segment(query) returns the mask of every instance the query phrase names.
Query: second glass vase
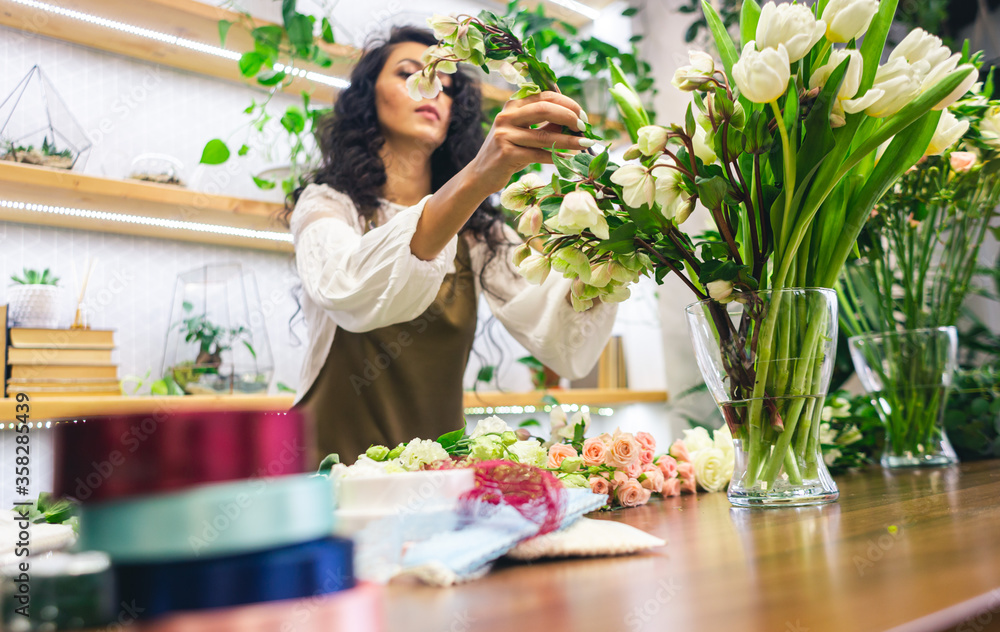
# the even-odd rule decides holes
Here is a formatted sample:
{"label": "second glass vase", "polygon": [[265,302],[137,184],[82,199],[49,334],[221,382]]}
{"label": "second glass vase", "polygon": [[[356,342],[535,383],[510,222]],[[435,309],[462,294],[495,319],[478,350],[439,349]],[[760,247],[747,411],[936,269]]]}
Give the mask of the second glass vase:
{"label": "second glass vase", "polygon": [[885,447],[881,460],[882,466],[887,468],[944,466],[959,462],[948,439],[944,427],[944,416],[957,365],[957,332],[954,326],[860,335],[849,339],[852,359],[857,373],[885,426]]}

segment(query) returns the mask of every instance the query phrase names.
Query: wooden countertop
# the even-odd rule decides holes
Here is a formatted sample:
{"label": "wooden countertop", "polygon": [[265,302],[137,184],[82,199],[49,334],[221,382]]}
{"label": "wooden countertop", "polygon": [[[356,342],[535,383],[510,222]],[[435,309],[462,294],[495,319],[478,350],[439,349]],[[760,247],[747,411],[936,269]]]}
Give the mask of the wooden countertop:
{"label": "wooden countertop", "polygon": [[458,629],[478,632],[631,631],[699,631],[842,632],[942,630],[954,626],[967,632],[1000,629],[1000,459],[944,469],[892,472],[877,468],[838,477],[840,502],[822,507],[761,510],[732,508],[723,493],[672,498],[640,508],[599,514],[600,518],[628,523],[668,540],[667,547],[642,556],[507,565],[474,582],[446,589],[409,584],[390,584],[383,597],[386,630],[441,631]]}

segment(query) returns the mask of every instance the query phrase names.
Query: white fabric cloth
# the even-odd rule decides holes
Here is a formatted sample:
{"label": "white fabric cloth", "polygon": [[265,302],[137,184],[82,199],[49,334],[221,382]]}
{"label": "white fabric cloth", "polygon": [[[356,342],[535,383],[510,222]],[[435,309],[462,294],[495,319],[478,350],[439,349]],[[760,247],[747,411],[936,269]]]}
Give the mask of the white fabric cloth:
{"label": "white fabric cloth", "polygon": [[666,541],[624,523],[607,520],[582,519],[565,529],[523,541],[506,553],[508,557],[520,560],[531,560],[554,557],[588,557],[626,555],[666,545]]}
{"label": "white fabric cloth", "polygon": [[[457,235],[434,260],[424,261],[411,254],[410,243],[427,198],[410,208],[385,201],[374,218],[376,227],[366,229],[350,197],[325,185],[310,185],[302,192],[289,222],[295,245],[297,271],[304,287],[303,310],[307,325],[309,344],[300,379],[296,402],[306,394],[324,364],[338,327],[359,333],[416,319],[432,304],[447,273],[453,272],[457,246]],[[601,303],[585,313],[576,313],[567,299],[571,281],[554,272],[539,287],[529,283],[518,274],[511,261],[511,247],[499,251],[483,275],[490,291],[485,293],[492,312],[518,342],[562,376],[576,380],[591,371],[610,335],[618,305]],[[478,294],[482,291],[479,280],[488,255],[486,244],[470,238],[470,254]],[[515,244],[522,243],[514,230],[504,227],[507,240]]]}

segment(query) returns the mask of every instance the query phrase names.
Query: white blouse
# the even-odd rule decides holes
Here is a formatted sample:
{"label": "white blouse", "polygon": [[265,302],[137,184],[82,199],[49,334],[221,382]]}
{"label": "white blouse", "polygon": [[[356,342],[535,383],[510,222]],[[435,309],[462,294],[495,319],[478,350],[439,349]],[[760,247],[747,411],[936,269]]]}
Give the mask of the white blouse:
{"label": "white blouse", "polygon": [[[290,218],[290,226],[295,246],[297,270],[305,292],[302,306],[308,329],[309,346],[300,377],[296,403],[306,394],[325,363],[338,327],[354,332],[363,332],[416,319],[432,304],[446,275],[454,270],[458,235],[431,261],[423,261],[411,253],[410,243],[427,198],[410,208],[384,201],[375,218],[377,227],[366,229],[350,197],[328,186],[311,184],[303,191]],[[601,303],[584,313],[575,312],[567,299],[571,282],[554,271],[541,286],[529,284],[515,269],[511,260],[511,246],[504,246],[482,274],[490,291],[485,293],[492,312],[516,340],[542,362],[566,378],[577,379],[590,372],[610,336],[618,304]],[[468,237],[477,297],[482,290],[479,279],[489,253],[485,243]],[[512,228],[504,226],[506,240],[518,244],[523,243]]]}

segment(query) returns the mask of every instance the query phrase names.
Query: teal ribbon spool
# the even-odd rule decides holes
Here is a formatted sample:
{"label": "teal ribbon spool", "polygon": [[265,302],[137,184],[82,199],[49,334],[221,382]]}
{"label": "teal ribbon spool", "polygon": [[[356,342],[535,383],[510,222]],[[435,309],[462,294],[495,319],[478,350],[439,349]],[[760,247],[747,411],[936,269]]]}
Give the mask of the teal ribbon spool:
{"label": "teal ribbon spool", "polygon": [[82,505],[80,513],[80,549],[105,551],[115,563],[156,562],[179,561],[245,553],[285,546],[329,536],[333,533],[334,516],[333,486],[329,478],[313,475],[290,475],[189,488],[185,491],[104,503]]}

